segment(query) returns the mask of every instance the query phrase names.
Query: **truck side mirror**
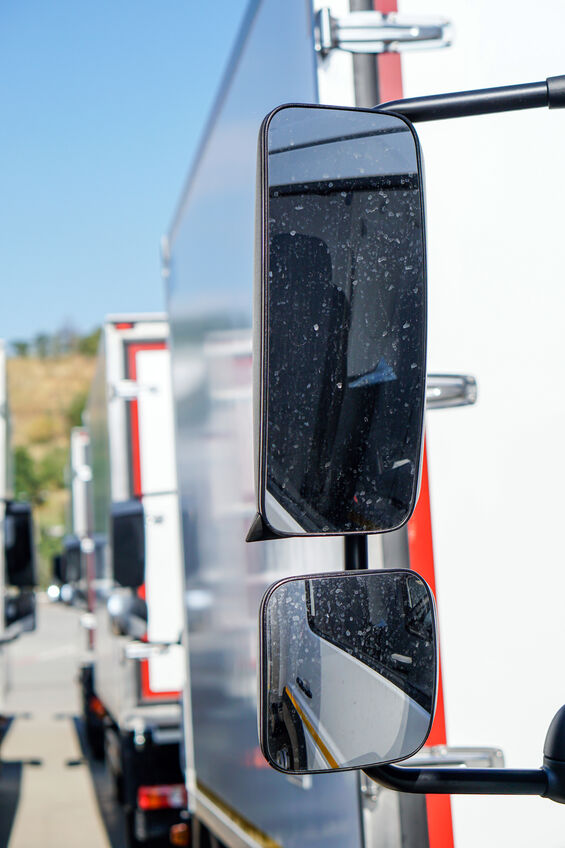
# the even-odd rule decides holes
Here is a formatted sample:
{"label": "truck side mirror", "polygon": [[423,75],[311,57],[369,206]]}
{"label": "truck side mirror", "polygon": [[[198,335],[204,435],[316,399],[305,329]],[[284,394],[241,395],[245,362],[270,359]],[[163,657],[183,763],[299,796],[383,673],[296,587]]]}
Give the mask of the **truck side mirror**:
{"label": "truck side mirror", "polygon": [[5,544],[6,584],[16,587],[33,587],[37,584],[35,554],[33,534],[33,522],[31,505],[27,502],[7,501],[5,512]]}
{"label": "truck side mirror", "polygon": [[260,706],[261,750],[270,764],[280,771],[303,774],[381,765],[408,758],[418,751],[429,735],[435,709],[437,677],[437,645],[434,601],[428,585],[413,571],[382,570],[328,574],[286,579],[275,584],[265,594],[261,608],[261,663]]}
{"label": "truck side mirror", "polygon": [[61,585],[66,582],[64,578],[64,573],[63,554],[55,554],[52,558],[52,576],[53,580],[56,584]]}
{"label": "truck side mirror", "polygon": [[143,505],[138,499],[113,503],[111,509],[111,534],[110,543],[112,552],[114,580],[123,587],[138,588],[144,583],[145,571],[145,534]]}
{"label": "truck side mirror", "polygon": [[75,535],[66,535],[63,541],[64,559],[64,583],[77,583],[81,578],[82,573],[81,562],[81,546],[80,539]]}
{"label": "truck side mirror", "polygon": [[426,295],[424,215],[419,144],[410,122],[396,115],[366,110],[289,105],[276,110],[264,120],[259,141],[259,191],[254,330],[258,343],[254,379],[256,464],[258,512],[247,541],[282,536],[380,532],[397,528],[408,520],[417,498],[425,396]]}

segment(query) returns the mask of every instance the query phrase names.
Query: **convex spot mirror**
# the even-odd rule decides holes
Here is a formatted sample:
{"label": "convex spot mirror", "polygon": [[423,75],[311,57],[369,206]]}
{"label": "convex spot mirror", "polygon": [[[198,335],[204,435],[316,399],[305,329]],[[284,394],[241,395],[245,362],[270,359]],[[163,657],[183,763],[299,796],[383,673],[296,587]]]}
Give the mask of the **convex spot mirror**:
{"label": "convex spot mirror", "polygon": [[261,604],[261,632],[260,731],[262,752],[271,765],[281,771],[299,774],[367,767],[406,759],[418,751],[429,735],[435,709],[437,674],[437,645],[434,601],[426,582],[412,571],[385,571],[339,573],[287,579],[269,588]]}
{"label": "convex spot mirror", "polygon": [[258,514],[247,540],[289,535],[378,532],[396,529],[408,520],[417,498],[425,393],[426,294],[423,195],[418,140],[410,123],[398,116],[366,110],[289,105],[274,111],[263,123],[259,142],[256,283],[254,330],[256,335],[255,384]]}

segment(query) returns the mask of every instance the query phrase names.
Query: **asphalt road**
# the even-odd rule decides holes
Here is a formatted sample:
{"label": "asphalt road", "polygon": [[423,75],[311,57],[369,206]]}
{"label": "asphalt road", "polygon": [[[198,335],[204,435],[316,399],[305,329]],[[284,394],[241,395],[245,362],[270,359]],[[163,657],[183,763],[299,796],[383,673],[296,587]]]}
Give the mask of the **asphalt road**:
{"label": "asphalt road", "polygon": [[126,843],[123,816],[113,797],[112,785],[104,765],[93,761],[83,740],[79,712],[79,700],[76,680],[80,648],[85,642],[77,611],[59,604],[51,604],[39,599],[37,631],[23,635],[8,647],[10,685],[0,720],[0,733],[3,737],[0,747],[0,848],[75,848],[124,848]]}

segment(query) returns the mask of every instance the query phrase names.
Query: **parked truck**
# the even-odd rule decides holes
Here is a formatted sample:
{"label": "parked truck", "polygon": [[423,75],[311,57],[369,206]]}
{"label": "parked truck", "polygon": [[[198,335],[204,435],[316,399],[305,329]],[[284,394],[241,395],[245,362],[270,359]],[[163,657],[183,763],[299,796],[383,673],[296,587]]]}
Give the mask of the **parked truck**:
{"label": "parked truck", "polygon": [[36,557],[31,506],[28,502],[14,500],[13,458],[11,439],[10,411],[7,382],[6,363],[7,352],[4,343],[0,341],[0,713],[4,712],[4,701],[10,682],[9,645],[22,634],[35,629],[35,611]]}
{"label": "parked truck", "polygon": [[85,419],[89,440],[90,496],[87,546],[82,539],[82,552],[95,552],[97,540],[103,540],[105,555],[100,575],[93,563],[84,567],[87,605],[94,617],[93,660],[83,673],[83,701],[94,705],[92,719],[102,714],[105,755],[119,798],[125,806],[129,844],[157,844],[179,818],[186,801],[179,756],[180,726],[180,694],[184,672],[182,660],[181,561],[167,321],[162,314],[109,316],[104,323],[96,371],[88,400]]}
{"label": "parked truck", "polygon": [[[426,747],[415,755],[415,764],[486,768],[498,780],[496,767],[538,765],[544,730],[565,696],[558,669],[564,636],[558,607],[563,587],[558,558],[560,458],[535,458],[534,446],[558,444],[563,413],[559,382],[560,311],[555,306],[563,262],[557,205],[565,180],[559,168],[563,114],[525,113],[422,124],[421,139],[428,168],[429,354],[426,398],[429,451],[422,459],[418,505],[409,522],[391,533],[368,536],[366,555],[353,534],[324,536],[331,524],[316,525],[317,506],[308,517],[319,536],[303,539],[305,515],[287,489],[263,479],[264,514],[258,520],[254,463],[264,470],[265,456],[254,457],[251,420],[265,418],[265,383],[252,404],[253,368],[272,354],[268,332],[252,334],[252,314],[265,317],[260,287],[253,300],[253,268],[293,268],[293,285],[312,286],[332,271],[319,223],[305,243],[301,228],[288,227],[276,250],[265,234],[272,215],[258,199],[267,193],[264,170],[257,171],[257,139],[264,116],[283,102],[365,107],[402,97],[399,49],[448,43],[446,22],[419,17],[445,11],[456,26],[458,48],[428,54],[406,53],[406,95],[418,95],[540,78],[559,72],[562,13],[549,3],[542,13],[553,34],[533,47],[526,19],[515,15],[509,4],[485,5],[405,3],[397,19],[391,3],[293,2],[251,2],[163,251],[168,294],[186,580],[184,597],[188,652],[184,713],[186,771],[193,846],[413,846],[528,845],[541,838],[545,845],[560,845],[562,809],[534,797],[473,797],[398,792],[360,771],[316,775],[284,767],[289,749],[281,746],[280,774],[268,769],[256,736],[257,622],[262,593],[277,578],[339,571],[352,563],[374,569],[412,568],[436,588],[442,652],[435,718]],[[303,212],[305,189],[284,163],[294,149],[313,149],[326,195],[335,193],[316,133],[303,127],[280,146],[278,180],[269,187],[290,222]],[[311,388],[304,372],[322,354],[304,343],[304,356],[270,406],[291,420]],[[394,223],[406,214],[391,185],[365,194],[366,216],[382,215],[378,237],[395,245]],[[313,334],[328,330],[293,288],[293,299],[280,292],[294,323],[310,321]],[[358,388],[396,379],[387,355],[369,371],[357,370]],[[338,174],[344,223],[350,220],[348,173]],[[416,477],[417,462],[397,456],[389,470]],[[548,85],[530,86],[535,105],[547,105]],[[344,316],[350,296],[332,292],[329,311],[340,301]],[[297,675],[298,701],[313,689]],[[544,561],[548,577],[534,579],[531,571]],[[274,539],[275,515],[289,539]],[[293,452],[281,452],[282,466],[293,466]],[[315,490],[319,466],[304,478]],[[525,108],[522,89],[513,108]],[[473,114],[485,112],[486,95]],[[312,420],[306,403],[302,421]]]}
{"label": "parked truck", "polygon": [[101,761],[104,757],[105,709],[94,691],[94,648],[96,620],[95,615],[97,596],[103,604],[107,598],[109,585],[105,575],[106,537],[101,533],[94,533],[92,501],[92,475],[89,432],[85,426],[76,426],[71,429],[69,456],[66,472],[66,479],[69,495],[65,532],[61,554],[54,559],[54,575],[59,585],[59,600],[80,610],[79,657],[78,677],[85,734],[93,756]]}

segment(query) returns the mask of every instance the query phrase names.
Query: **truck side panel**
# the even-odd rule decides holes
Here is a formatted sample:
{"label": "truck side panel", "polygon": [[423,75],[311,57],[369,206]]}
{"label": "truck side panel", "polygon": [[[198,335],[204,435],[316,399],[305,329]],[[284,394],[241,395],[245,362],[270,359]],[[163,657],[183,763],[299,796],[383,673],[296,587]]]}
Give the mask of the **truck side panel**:
{"label": "truck side panel", "polygon": [[362,844],[358,775],[353,773],[292,780],[269,769],[258,748],[256,721],[257,623],[260,598],[267,585],[279,576],[340,568],[343,564],[342,540],[295,540],[250,546],[244,540],[255,511],[251,435],[251,316],[256,148],[259,125],[267,112],[282,101],[316,102],[317,94],[310,4],[300,0],[284,3],[268,0],[252,5],[214,116],[172,229],[169,292],[180,492],[182,496],[187,580],[186,589],[193,725],[194,751],[188,750],[189,797],[202,817],[209,808],[232,823],[221,837],[228,845],[241,845],[236,835],[242,828],[249,845],[283,845],[289,848],[358,848]]}

